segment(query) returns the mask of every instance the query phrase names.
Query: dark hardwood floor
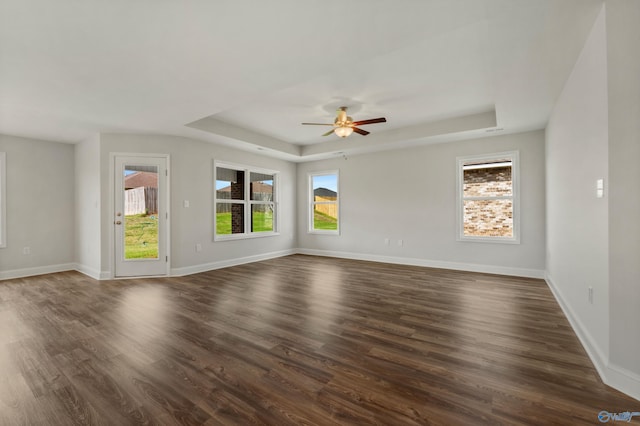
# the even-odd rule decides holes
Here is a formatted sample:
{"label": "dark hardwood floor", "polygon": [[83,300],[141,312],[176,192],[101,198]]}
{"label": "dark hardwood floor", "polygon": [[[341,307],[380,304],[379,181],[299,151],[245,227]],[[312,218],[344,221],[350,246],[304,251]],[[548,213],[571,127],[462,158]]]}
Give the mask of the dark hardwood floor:
{"label": "dark hardwood floor", "polygon": [[298,255],[179,278],[95,281],[75,271],[0,282],[0,423],[4,425],[247,424],[390,425],[441,424],[451,425],[508,424],[596,424],[599,411],[640,411],[640,402],[604,386],[543,280],[538,280]]}

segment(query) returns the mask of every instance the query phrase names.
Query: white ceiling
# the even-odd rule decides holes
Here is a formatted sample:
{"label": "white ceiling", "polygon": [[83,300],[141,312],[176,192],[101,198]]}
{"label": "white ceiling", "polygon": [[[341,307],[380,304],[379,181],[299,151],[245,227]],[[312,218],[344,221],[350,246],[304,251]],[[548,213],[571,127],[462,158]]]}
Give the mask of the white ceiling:
{"label": "white ceiling", "polygon": [[[351,153],[486,135],[488,129],[502,128],[505,133],[544,128],[553,105],[578,56],[603,1],[599,0],[253,0],[0,0],[0,133],[74,143],[100,132],[157,133],[186,136],[297,161],[326,157],[338,151]],[[357,120],[385,116],[389,122],[364,127],[373,133],[365,137],[355,134],[342,141],[336,136],[320,137],[329,128],[299,125],[303,122],[333,122],[337,106],[350,106],[349,114]]]}

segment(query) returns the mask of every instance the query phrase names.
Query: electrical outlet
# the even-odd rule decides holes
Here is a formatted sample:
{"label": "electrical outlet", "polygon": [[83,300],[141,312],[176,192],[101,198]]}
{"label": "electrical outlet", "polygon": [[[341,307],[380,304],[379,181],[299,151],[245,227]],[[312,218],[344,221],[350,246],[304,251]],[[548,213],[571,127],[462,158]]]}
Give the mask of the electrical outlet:
{"label": "electrical outlet", "polygon": [[588,299],[590,304],[593,304],[593,287],[588,287]]}
{"label": "electrical outlet", "polygon": [[202,245],[199,243],[198,242],[195,246],[195,251],[197,252],[201,252],[202,250]]}
{"label": "electrical outlet", "polygon": [[401,239],[399,239],[397,243],[397,244],[399,247],[403,246],[403,240]]}
{"label": "electrical outlet", "polygon": [[389,238],[385,238],[384,240],[384,244],[388,246],[389,244],[390,246],[390,242]]}
{"label": "electrical outlet", "polygon": [[29,255],[30,253],[30,246],[29,248],[28,246],[23,248],[23,255]]}

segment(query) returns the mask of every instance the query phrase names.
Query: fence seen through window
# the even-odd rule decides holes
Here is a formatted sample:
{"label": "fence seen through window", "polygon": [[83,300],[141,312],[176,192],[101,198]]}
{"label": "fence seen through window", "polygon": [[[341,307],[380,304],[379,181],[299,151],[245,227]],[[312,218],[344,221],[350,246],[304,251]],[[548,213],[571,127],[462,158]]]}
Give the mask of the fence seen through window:
{"label": "fence seen through window", "polygon": [[310,232],[318,231],[332,233],[337,233],[339,229],[339,221],[338,176],[337,172],[325,172],[327,173],[310,174],[310,191],[311,203]]}

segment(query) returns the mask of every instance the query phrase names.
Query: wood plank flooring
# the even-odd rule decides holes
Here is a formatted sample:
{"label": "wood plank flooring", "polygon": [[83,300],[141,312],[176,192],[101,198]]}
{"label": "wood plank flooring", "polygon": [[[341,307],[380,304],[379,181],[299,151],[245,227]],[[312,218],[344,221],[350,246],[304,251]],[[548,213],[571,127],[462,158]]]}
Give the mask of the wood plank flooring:
{"label": "wood plank flooring", "polygon": [[125,425],[132,424],[243,425],[256,424],[279,425],[397,425],[596,424],[599,411],[640,411],[640,402],[604,386],[543,280],[537,280],[328,258],[297,255],[178,278],[95,281],[76,271],[0,282],[0,425]]}

